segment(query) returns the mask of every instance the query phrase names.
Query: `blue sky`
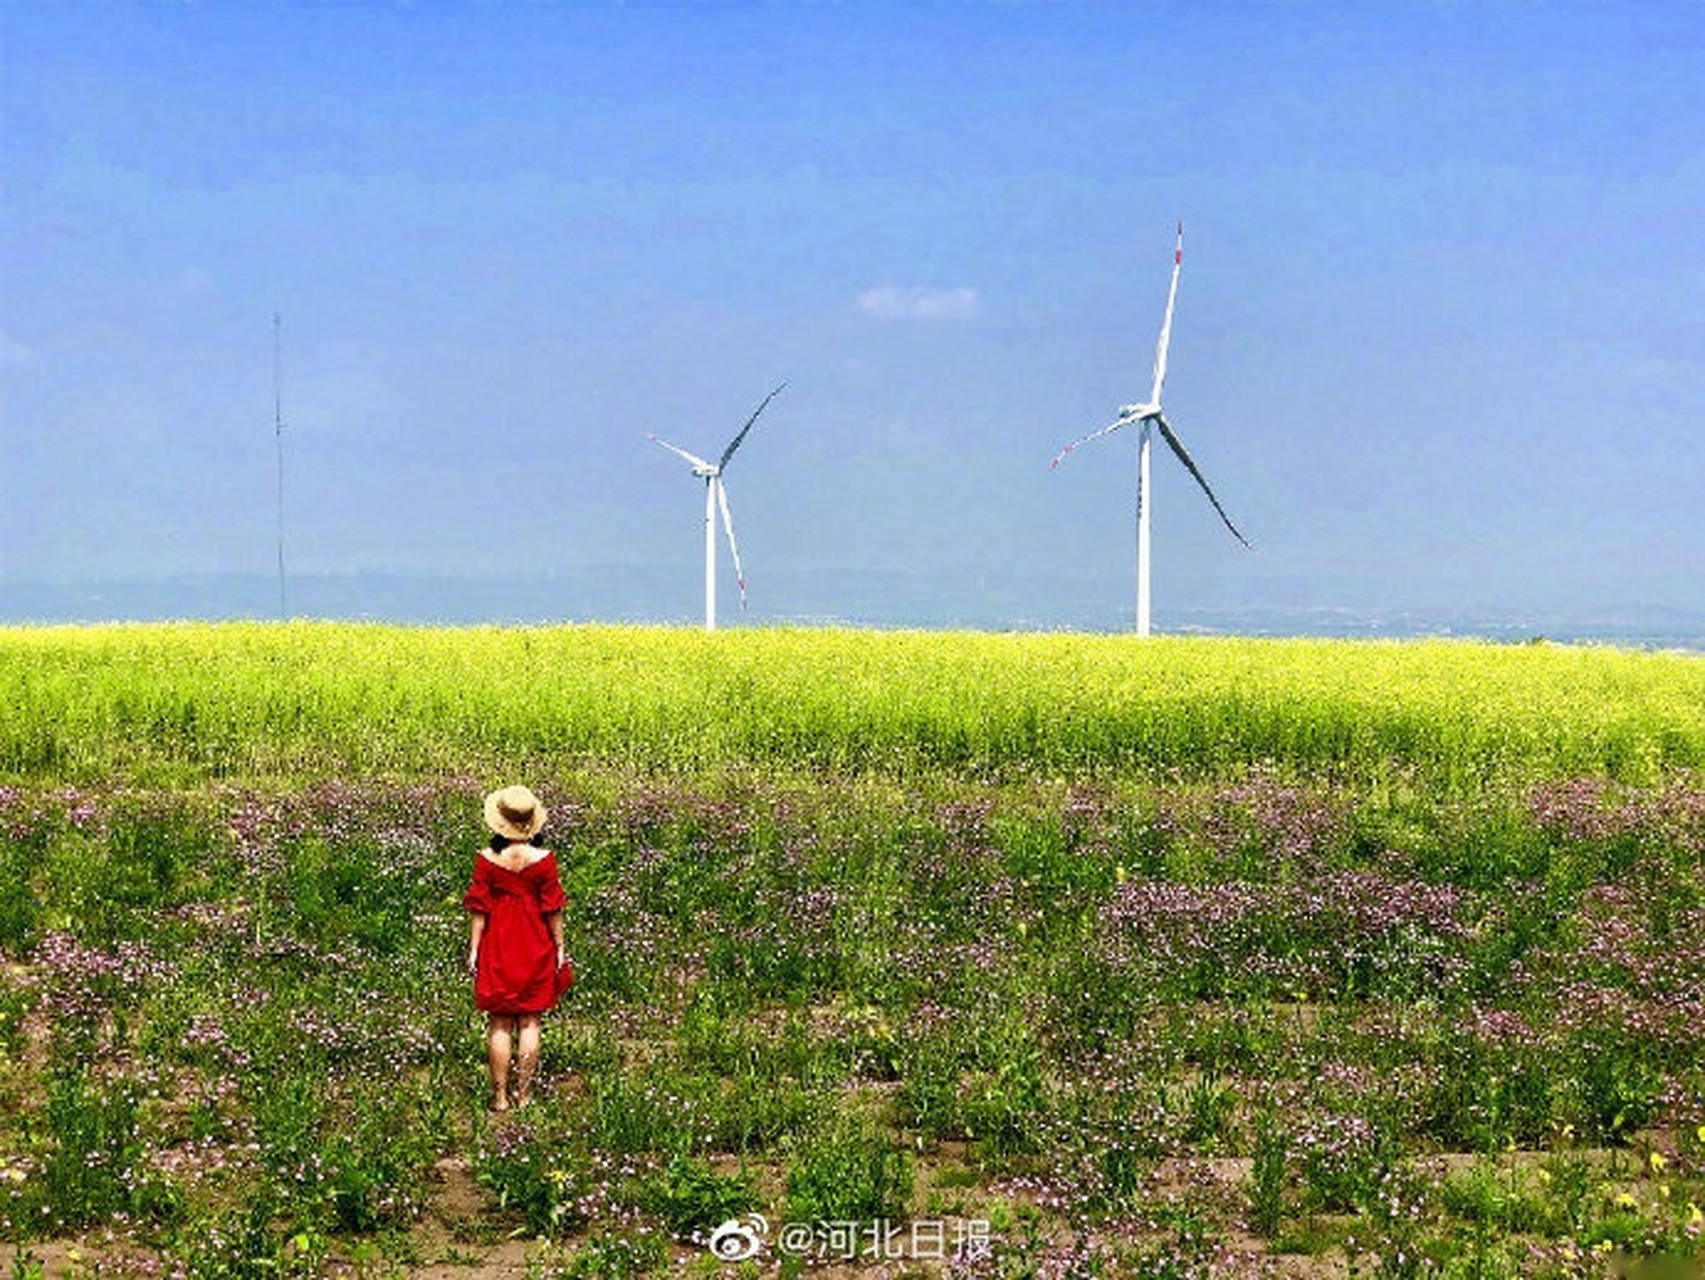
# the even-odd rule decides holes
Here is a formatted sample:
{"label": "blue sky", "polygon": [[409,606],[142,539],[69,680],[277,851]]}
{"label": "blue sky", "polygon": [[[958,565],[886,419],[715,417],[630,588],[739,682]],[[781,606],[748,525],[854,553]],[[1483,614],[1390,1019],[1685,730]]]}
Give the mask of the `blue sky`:
{"label": "blue sky", "polygon": [[0,587],[24,581],[275,572],[272,315],[282,315],[287,557],[293,572],[514,576],[548,582],[540,616],[600,617],[611,569],[657,583],[656,617],[690,619],[700,612],[702,489],[646,432],[713,455],[775,384],[787,382],[727,474],[757,624],[821,608],[839,584],[905,579],[923,611],[950,614],[978,592],[1016,601],[1014,621],[1130,622],[1135,443],[1115,435],[1049,472],[1053,452],[1145,394],[1178,218],[1186,240],[1165,403],[1171,420],[1256,550],[1238,547],[1171,458],[1155,457],[1155,624],[1197,609],[1599,609],[1705,601],[1705,13],[1699,3],[1177,4],[122,4],[7,0],[0,15]]}

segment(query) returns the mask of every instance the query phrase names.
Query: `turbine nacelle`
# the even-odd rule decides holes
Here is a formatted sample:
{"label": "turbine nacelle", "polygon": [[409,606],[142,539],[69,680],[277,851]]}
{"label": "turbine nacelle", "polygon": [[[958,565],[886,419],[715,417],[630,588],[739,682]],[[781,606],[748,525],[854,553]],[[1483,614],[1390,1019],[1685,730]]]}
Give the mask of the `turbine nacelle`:
{"label": "turbine nacelle", "polygon": [[708,480],[717,478],[721,473],[721,465],[706,460],[665,440],[653,433],[648,433],[647,438],[681,458],[689,464],[695,477]]}
{"label": "turbine nacelle", "polygon": [[1121,406],[1117,411],[1117,423],[1122,426],[1132,421],[1155,416],[1160,412],[1160,406],[1157,402],[1148,404],[1137,404]]}

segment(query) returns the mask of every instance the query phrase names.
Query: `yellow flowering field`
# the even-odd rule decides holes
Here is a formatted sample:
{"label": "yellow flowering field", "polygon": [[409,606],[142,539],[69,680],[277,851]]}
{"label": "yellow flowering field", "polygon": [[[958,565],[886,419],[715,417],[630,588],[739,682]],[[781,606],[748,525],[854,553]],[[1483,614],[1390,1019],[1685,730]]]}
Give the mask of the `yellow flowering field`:
{"label": "yellow flowering field", "polygon": [[1441,640],[1372,642],[798,629],[752,629],[714,634],[660,627],[431,628],[301,622],[0,629],[0,774],[84,776],[159,765],[227,776],[340,766],[354,772],[420,773],[492,758],[544,762],[603,759],[669,768],[752,760],[812,768],[880,769],[925,764],[957,769],[1178,771],[1208,777],[1255,762],[1368,775],[1403,766],[1442,780],[1471,781],[1496,773],[1599,774],[1634,780],[1705,761],[1705,658],[1691,654]]}

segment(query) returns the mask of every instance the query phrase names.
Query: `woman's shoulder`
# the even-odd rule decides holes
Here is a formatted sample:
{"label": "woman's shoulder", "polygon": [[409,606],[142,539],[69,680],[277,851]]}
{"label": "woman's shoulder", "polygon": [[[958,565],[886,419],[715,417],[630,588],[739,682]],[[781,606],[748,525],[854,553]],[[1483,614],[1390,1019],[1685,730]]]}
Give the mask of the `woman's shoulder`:
{"label": "woman's shoulder", "polygon": [[488,866],[508,871],[514,874],[521,874],[548,863],[554,868],[554,853],[550,849],[533,846],[525,849],[521,857],[512,861],[508,860],[489,849],[481,849],[477,856],[477,861]]}

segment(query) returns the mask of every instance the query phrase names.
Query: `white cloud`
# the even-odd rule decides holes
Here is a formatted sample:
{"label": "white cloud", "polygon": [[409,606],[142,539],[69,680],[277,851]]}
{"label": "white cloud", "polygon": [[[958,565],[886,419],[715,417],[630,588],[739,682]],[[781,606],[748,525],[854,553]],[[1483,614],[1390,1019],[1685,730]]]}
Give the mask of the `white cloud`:
{"label": "white cloud", "polygon": [[975,318],[980,312],[980,302],[976,289],[964,286],[948,288],[905,287],[893,285],[881,285],[863,291],[857,298],[857,309],[865,315],[877,319],[953,320]]}

